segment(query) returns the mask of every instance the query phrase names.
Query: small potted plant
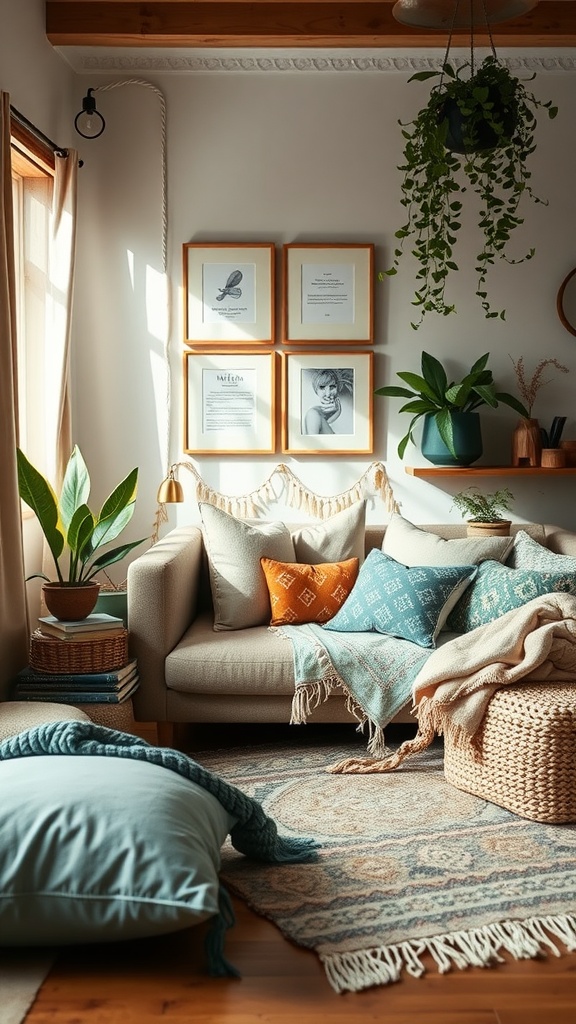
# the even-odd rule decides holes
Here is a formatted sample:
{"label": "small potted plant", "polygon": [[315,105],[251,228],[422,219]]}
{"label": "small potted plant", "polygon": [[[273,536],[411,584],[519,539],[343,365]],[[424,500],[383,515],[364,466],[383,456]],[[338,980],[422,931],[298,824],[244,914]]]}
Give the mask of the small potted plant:
{"label": "small potted plant", "polygon": [[422,454],[434,465],[470,465],[482,455],[482,442],[479,416],[476,410],[484,404],[495,409],[501,402],[525,417],[528,411],[514,396],[496,390],[492,372],[487,367],[489,352],[477,360],[459,383],[450,381],[442,364],[432,355],[422,351],[421,363],[422,375],[407,371],[396,373],[410,388],[391,385],[376,389],[375,395],[410,399],[399,410],[413,415],[408,429],[398,445],[398,456],[403,458],[408,442],[414,442],[413,430],[419,419],[424,416],[424,428],[421,446]]}
{"label": "small potted plant", "polygon": [[461,226],[464,193],[475,193],[479,200],[478,226],[482,237],[476,256],[477,294],[487,318],[505,318],[505,311],[492,310],[487,296],[486,281],[488,269],[501,257],[514,264],[533,257],[534,249],[518,260],[507,257],[507,247],[513,230],[524,222],[517,212],[522,196],[541,203],[532,190],[527,162],[535,148],[534,133],[536,125],[535,109],[544,108],[551,119],[557,115],[557,107],[539,100],[493,56],[488,56],[476,68],[470,60],[457,69],[445,61],[441,71],[419,71],[408,80],[423,81],[439,75],[426,104],[410,123],[400,123],[405,141],[404,161],[398,168],[403,174],[401,202],[408,218],[395,235],[398,240],[391,267],[383,273],[395,276],[407,240],[419,266],[414,304],[420,310],[420,319],[411,325],[417,330],[427,312],[433,311],[445,315],[455,312],[455,306],[446,301],[445,292],[449,272],[459,270],[453,252]]}
{"label": "small potted plant", "polygon": [[[21,450],[17,448],[18,485],[21,499],[35,512],[54,561],[56,581],[52,581],[42,572],[32,574],[26,579],[41,578],[46,581],[41,589],[48,610],[59,619],[72,620],[85,618],[94,609],[100,588],[94,577],[105,568],[119,561],[144,540],[134,541],[98,554],[101,549],[117,538],[131,520],[136,500],[138,469],[133,469],[110,494],[96,515],[87,505],[90,489],[90,477],[79,448],[75,445],[68,462],[59,499],[46,478],[27,458]],[[67,555],[67,568],[63,568],[61,561],[63,555]]]}
{"label": "small potted plant", "polygon": [[510,532],[511,520],[504,517],[501,513],[510,511],[514,496],[508,488],[503,488],[492,493],[484,494],[476,487],[472,486],[453,496],[453,504],[467,520],[467,536],[508,536]]}

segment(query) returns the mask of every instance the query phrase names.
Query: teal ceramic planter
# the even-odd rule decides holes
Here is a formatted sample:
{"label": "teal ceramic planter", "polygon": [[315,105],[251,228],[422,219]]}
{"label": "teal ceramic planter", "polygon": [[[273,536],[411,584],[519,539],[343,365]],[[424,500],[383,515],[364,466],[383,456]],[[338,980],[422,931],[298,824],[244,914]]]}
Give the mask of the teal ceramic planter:
{"label": "teal ceramic planter", "polygon": [[464,413],[460,412],[451,413],[453,428],[455,456],[449,451],[440,435],[433,415],[425,415],[424,420],[421,448],[423,456],[434,465],[443,466],[466,466],[470,465],[479,459],[483,452],[480,421],[479,413],[475,412]]}
{"label": "teal ceramic planter", "polygon": [[102,591],[101,589],[96,603],[94,611],[100,613],[106,613],[122,619],[126,629],[128,616],[127,605],[127,591]]}

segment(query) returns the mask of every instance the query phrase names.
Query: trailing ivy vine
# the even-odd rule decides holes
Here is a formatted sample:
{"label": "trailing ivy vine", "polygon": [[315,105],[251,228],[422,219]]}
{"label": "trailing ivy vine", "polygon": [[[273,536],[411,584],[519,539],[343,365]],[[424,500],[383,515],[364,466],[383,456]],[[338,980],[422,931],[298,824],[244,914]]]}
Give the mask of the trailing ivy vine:
{"label": "trailing ivy vine", "polygon": [[419,72],[408,79],[421,81],[440,75],[440,81],[433,86],[428,103],[410,123],[400,123],[405,141],[404,162],[397,168],[404,173],[401,202],[407,213],[406,223],[395,233],[398,244],[391,267],[383,273],[391,276],[397,273],[407,238],[411,240],[413,254],[419,264],[414,304],[420,311],[420,319],[411,326],[417,330],[427,312],[436,312],[446,316],[455,311],[455,306],[447,302],[445,292],[449,273],[459,269],[452,253],[462,224],[463,196],[469,187],[481,199],[478,224],[483,240],[475,261],[477,279],[476,292],[487,318],[505,318],[505,310],[493,311],[488,297],[486,281],[489,269],[499,257],[512,264],[531,259],[536,251],[532,248],[520,259],[509,258],[506,251],[513,230],[524,222],[517,209],[524,194],[536,203],[548,203],[535,195],[530,184],[531,173],[526,164],[535,147],[536,110],[543,107],[551,119],[557,115],[557,108],[550,102],[540,101],[492,55],[485,58],[476,70],[468,62],[457,70],[445,60],[441,71]]}

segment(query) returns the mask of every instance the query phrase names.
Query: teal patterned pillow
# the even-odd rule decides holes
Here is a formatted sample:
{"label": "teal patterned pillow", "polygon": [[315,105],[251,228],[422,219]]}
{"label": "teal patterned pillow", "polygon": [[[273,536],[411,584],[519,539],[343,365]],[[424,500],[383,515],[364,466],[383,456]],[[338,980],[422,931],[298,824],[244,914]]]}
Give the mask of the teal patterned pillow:
{"label": "teal patterned pillow", "polygon": [[358,578],[351,593],[334,617],[324,624],[324,629],[352,632],[373,631],[408,640],[422,647],[435,647],[435,639],[445,623],[449,612],[477,572],[476,565],[430,567],[426,566],[407,567],[374,548],[368,555],[359,572]]}
{"label": "teal patterned pillow", "polygon": [[576,594],[576,575],[572,572],[542,572],[526,569],[512,569],[496,561],[487,561],[480,564],[477,575],[472,585],[460,598],[448,617],[447,624],[449,629],[457,632],[464,633],[492,621],[513,609],[520,607],[536,597],[556,591],[561,591]]}
{"label": "teal patterned pillow", "polygon": [[576,576],[576,557],[558,554],[550,550],[531,538],[525,531],[520,530],[515,536],[513,546],[505,562],[507,566],[517,569],[532,569],[549,572],[566,574],[571,573]]}

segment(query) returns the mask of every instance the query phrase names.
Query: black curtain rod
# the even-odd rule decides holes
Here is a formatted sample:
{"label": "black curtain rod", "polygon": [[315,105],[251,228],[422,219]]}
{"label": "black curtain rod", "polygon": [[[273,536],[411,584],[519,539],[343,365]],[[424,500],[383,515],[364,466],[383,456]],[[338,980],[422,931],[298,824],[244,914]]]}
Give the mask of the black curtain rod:
{"label": "black curtain rod", "polygon": [[67,149],[60,147],[55,143],[14,107],[10,105],[11,116],[22,125],[21,126],[26,128],[41,141],[49,147],[53,151],[55,155],[64,156],[68,155]]}

